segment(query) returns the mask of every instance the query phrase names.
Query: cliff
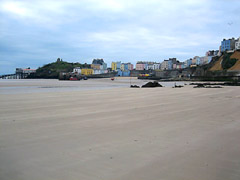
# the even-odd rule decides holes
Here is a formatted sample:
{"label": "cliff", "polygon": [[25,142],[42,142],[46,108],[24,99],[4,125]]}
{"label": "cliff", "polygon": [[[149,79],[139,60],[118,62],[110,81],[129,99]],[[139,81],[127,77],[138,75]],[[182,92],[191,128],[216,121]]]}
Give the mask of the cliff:
{"label": "cliff", "polygon": [[216,60],[215,61],[211,68],[210,67],[209,71],[224,71],[222,70],[231,71],[240,71],[240,51],[236,51],[233,53],[225,53],[220,57]]}
{"label": "cliff", "polygon": [[222,56],[218,57],[213,57],[212,61],[208,64],[207,64],[200,66],[182,69],[180,70],[174,70],[156,71],[153,77],[147,77],[150,79],[155,79],[176,80],[193,80],[214,81],[240,81],[240,51],[236,51],[233,53],[224,53]]}

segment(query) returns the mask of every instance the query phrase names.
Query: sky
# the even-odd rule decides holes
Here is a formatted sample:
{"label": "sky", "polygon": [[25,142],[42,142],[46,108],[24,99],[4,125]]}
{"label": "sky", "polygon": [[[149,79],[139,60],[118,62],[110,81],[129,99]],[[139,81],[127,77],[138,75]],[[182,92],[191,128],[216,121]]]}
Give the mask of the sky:
{"label": "sky", "polygon": [[109,67],[112,61],[130,62],[134,64],[138,61],[150,61],[161,62],[165,59],[175,57],[181,61],[197,56],[204,56],[207,50],[218,50],[221,42],[222,38],[240,37],[240,0],[17,0],[0,0],[0,74],[14,73],[17,67],[27,68],[25,67],[37,68],[49,63],[56,61],[58,57],[69,62],[91,63],[93,58],[103,58]]}

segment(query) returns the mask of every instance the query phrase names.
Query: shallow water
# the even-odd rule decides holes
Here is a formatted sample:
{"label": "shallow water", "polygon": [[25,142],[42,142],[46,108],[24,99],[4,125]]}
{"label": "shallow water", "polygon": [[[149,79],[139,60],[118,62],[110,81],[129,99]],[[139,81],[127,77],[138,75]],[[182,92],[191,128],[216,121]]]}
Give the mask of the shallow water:
{"label": "shallow water", "polygon": [[[146,80],[139,80],[135,78],[116,78],[113,82],[109,79],[91,79],[84,81],[85,80],[79,81],[61,81],[54,79],[1,79],[0,82],[0,94],[11,94],[34,93],[55,92],[68,92],[75,91],[98,90],[104,89],[121,88],[129,88],[130,85],[136,85],[141,86],[146,83],[150,81]],[[185,82],[161,82],[159,83],[166,87],[171,87],[175,85],[184,85]]]}

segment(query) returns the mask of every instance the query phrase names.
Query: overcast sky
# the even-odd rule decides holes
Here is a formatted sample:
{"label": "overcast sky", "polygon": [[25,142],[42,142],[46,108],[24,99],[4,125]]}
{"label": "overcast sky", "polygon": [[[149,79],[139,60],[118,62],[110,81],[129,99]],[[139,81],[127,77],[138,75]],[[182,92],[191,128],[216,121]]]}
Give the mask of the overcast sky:
{"label": "overcast sky", "polygon": [[196,55],[200,56],[204,56],[207,50],[218,49],[223,38],[240,37],[240,0],[54,0],[21,0],[17,1],[5,0],[0,0],[0,74],[9,73],[13,73],[16,67],[28,67],[35,68],[54,61],[59,57],[66,61],[70,62],[91,63],[93,58],[103,58],[109,65],[113,61],[131,62],[135,64],[137,60],[153,61],[160,62],[171,57],[175,57],[183,61]]}

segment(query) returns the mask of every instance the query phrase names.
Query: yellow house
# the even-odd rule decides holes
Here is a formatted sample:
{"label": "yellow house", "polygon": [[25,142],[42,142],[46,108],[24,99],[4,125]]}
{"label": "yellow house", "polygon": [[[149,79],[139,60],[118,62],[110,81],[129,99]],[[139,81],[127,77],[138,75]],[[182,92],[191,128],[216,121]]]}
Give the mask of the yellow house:
{"label": "yellow house", "polygon": [[116,71],[117,69],[117,63],[116,62],[112,62],[111,66],[112,70]]}
{"label": "yellow house", "polygon": [[100,64],[91,64],[91,68],[94,69],[98,69],[99,70],[101,66]]}
{"label": "yellow house", "polygon": [[123,72],[125,69],[124,68],[124,64],[122,63],[120,68]]}
{"label": "yellow house", "polygon": [[81,69],[81,74],[84,75],[92,75],[93,73],[93,69]]}

